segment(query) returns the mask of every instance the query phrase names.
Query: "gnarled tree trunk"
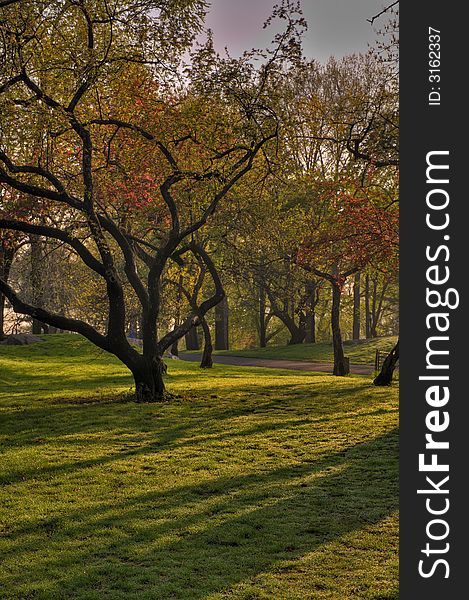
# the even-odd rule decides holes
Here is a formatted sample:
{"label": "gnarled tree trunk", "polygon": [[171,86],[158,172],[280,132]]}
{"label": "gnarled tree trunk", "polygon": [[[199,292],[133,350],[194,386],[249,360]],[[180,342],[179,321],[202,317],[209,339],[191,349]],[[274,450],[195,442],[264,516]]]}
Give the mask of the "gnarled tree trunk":
{"label": "gnarled tree trunk", "polygon": [[395,346],[387,356],[383,364],[382,368],[380,372],[374,380],[374,385],[379,386],[386,386],[391,385],[394,371],[397,363],[399,359],[399,339]]}
{"label": "gnarled tree trunk", "polygon": [[306,336],[305,323],[301,323],[299,327],[294,323],[293,319],[285,319],[284,322],[288,329],[291,336],[289,342],[288,340],[288,345],[292,345],[301,344],[304,342]]}
{"label": "gnarled tree trunk", "polygon": [[144,357],[133,366],[131,370],[135,381],[135,398],[137,402],[152,402],[164,400],[168,395],[165,389],[163,377],[163,372],[164,368],[162,359],[155,355],[151,360]]}
{"label": "gnarled tree trunk", "polygon": [[288,341],[288,345],[294,345],[303,343],[306,336],[305,321],[301,322],[297,325],[293,317],[288,312],[288,308],[286,305],[284,310],[281,309],[268,287],[266,290],[269,300],[271,306],[272,314],[280,320],[287,328],[290,334],[290,340]]}

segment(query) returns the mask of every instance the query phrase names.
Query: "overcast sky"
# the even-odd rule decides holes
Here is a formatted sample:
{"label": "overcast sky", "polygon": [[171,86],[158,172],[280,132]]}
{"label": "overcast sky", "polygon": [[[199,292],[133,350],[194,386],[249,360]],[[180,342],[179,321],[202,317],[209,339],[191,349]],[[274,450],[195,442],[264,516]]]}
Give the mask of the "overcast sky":
{"label": "overcast sky", "polygon": [[[372,43],[376,36],[373,28],[367,20],[381,11],[388,3],[384,0],[301,0],[305,18],[308,22],[308,30],[304,38],[304,51],[307,56],[323,62],[331,55],[339,57],[356,52],[366,52],[368,43]],[[205,23],[213,30],[216,49],[221,52],[227,45],[231,54],[236,56],[246,49],[265,46],[272,39],[272,33],[262,29],[262,24],[269,15],[276,0],[210,0],[211,6]]]}

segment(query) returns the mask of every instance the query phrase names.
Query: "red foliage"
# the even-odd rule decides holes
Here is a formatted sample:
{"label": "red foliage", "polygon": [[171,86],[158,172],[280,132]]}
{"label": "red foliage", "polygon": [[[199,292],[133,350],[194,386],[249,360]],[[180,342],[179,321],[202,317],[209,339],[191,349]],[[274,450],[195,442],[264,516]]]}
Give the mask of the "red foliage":
{"label": "red foliage", "polygon": [[311,234],[302,242],[297,258],[298,264],[309,264],[319,269],[328,269],[332,265],[338,266],[341,273],[354,268],[361,269],[371,263],[379,263],[394,269],[397,261],[399,217],[397,205],[383,205],[381,198],[375,196],[371,199],[363,194],[354,196],[342,193],[330,200],[327,214]]}

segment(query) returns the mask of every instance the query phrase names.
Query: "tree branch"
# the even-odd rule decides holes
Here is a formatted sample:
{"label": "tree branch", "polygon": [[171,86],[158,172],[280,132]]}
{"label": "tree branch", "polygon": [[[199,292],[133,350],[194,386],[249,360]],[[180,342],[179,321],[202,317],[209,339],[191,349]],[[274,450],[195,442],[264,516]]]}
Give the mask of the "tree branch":
{"label": "tree branch", "polygon": [[[66,203],[75,208],[81,209],[81,204],[80,200],[69,195],[66,190],[62,182],[54,175],[49,171],[40,166],[26,165],[18,165],[14,164],[4,151],[0,150],[0,159],[6,166],[9,171],[13,173],[24,174],[32,174],[37,175],[49,181],[55,188],[60,195],[61,201]],[[17,181],[21,184],[24,182]]]}
{"label": "tree branch", "polygon": [[66,194],[44,188],[31,184],[23,182],[13,177],[6,171],[0,167],[0,182],[5,183],[16,190],[32,196],[51,200],[66,204],[81,211],[83,210],[83,206],[79,200]]}
{"label": "tree branch", "polygon": [[23,66],[21,73],[21,79],[30,90],[35,93],[36,97],[41,100],[47,105],[52,108],[61,110],[65,110],[63,106],[58,102],[45,93],[34,81],[30,79]]}
{"label": "tree branch", "polygon": [[80,320],[69,318],[52,313],[44,309],[33,306],[21,300],[13,289],[4,281],[0,278],[0,291],[7,297],[16,313],[27,315],[42,322],[61,329],[72,331],[79,333],[91,341],[92,343],[106,351],[112,352],[106,337],[101,334],[88,324]]}
{"label": "tree branch", "polygon": [[191,250],[195,256],[201,260],[206,267],[212,278],[215,288],[215,293],[208,299],[201,303],[199,307],[194,307],[183,323],[168,333],[158,342],[157,347],[159,355],[160,355],[177,340],[184,336],[191,328],[198,325],[202,320],[207,312],[223,300],[225,293],[219,275],[213,262],[209,256],[202,247],[194,242],[192,242],[186,246],[186,250]]}
{"label": "tree branch", "polygon": [[[15,84],[23,81],[23,79],[22,75],[17,75],[12,78],[0,86],[0,93],[2,93],[6,91]],[[10,0],[9,4],[15,1],[20,1],[18,0]],[[0,4],[0,7],[7,5],[5,4]]]}
{"label": "tree branch", "polygon": [[179,168],[172,154],[166,146],[160,141],[155,138],[155,136],[143,128],[139,126],[117,119],[111,118],[106,119],[93,119],[88,122],[89,124],[108,125],[116,126],[117,127],[131,130],[140,134],[146,139],[150,141],[154,141],[168,162],[174,170],[179,172]]}
{"label": "tree branch", "polygon": [[105,271],[104,267],[78,239],[71,236],[66,232],[49,226],[29,224],[21,221],[5,219],[0,219],[0,229],[7,229],[57,239],[62,241],[74,249],[86,265],[101,276],[105,278]]}
{"label": "tree branch", "polygon": [[142,280],[140,279],[135,261],[134,250],[123,233],[111,219],[100,216],[98,219],[105,229],[115,239],[122,251],[125,262],[124,270],[127,276],[129,282],[137,295],[144,311],[148,309],[149,299],[148,293],[143,284]]}
{"label": "tree branch", "polygon": [[374,16],[370,19],[367,19],[367,21],[371,24],[373,24],[375,20],[385,13],[387,12],[393,7],[398,4],[399,4],[399,0],[396,0],[396,1],[392,3],[386,7],[380,12]]}
{"label": "tree branch", "polygon": [[182,231],[179,237],[181,241],[189,235],[202,227],[206,223],[208,219],[215,211],[221,199],[225,196],[238,180],[244,176],[251,168],[255,157],[264,144],[277,136],[277,129],[274,133],[262,139],[254,148],[249,150],[232,168],[232,172],[234,172],[246,162],[245,166],[234,175],[215,196],[205,211],[200,219]]}

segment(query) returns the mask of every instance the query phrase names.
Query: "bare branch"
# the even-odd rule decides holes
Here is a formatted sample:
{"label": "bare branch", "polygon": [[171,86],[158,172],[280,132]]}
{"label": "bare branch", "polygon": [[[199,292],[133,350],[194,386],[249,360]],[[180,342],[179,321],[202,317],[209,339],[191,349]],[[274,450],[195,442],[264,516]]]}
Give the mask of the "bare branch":
{"label": "bare branch", "polygon": [[386,7],[380,12],[374,16],[370,19],[367,19],[367,21],[371,24],[373,24],[375,20],[385,13],[387,12],[393,7],[398,4],[399,4],[399,0],[396,0],[396,1],[392,3]]}
{"label": "bare branch", "polygon": [[89,124],[106,125],[110,125],[131,130],[141,135],[146,139],[155,142],[157,146],[175,171],[180,171],[177,163],[169,149],[160,141],[155,138],[155,136],[143,128],[139,126],[117,119],[93,119],[88,122]]}
{"label": "bare branch", "polygon": [[116,126],[120,128],[128,129],[141,134],[145,139],[150,140],[154,140],[154,136],[150,133],[144,129],[136,125],[117,119],[92,119],[85,124],[108,125]]}

